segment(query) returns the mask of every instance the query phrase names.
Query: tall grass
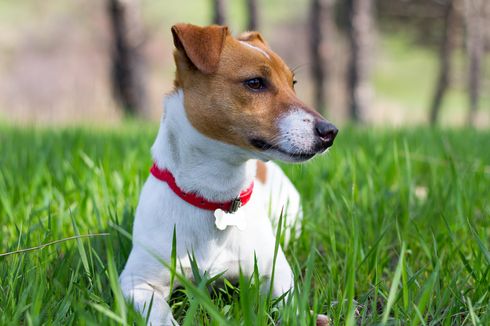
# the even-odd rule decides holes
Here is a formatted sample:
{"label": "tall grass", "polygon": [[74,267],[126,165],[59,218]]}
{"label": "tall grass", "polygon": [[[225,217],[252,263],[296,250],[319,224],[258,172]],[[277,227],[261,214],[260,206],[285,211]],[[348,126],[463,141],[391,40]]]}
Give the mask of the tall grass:
{"label": "tall grass", "polygon": [[[183,281],[184,287],[177,289],[171,299],[174,315],[183,325],[206,324],[272,325],[279,320],[284,324],[315,325],[311,312],[327,314],[335,324],[432,325],[489,325],[490,318],[490,133],[466,129],[456,130],[343,128],[330,153],[303,165],[283,166],[303,196],[305,218],[301,237],[288,246],[286,254],[296,274],[296,287],[291,297],[275,299],[261,293],[262,280],[256,272],[252,277],[241,275],[236,284],[225,279],[220,287],[209,288],[214,279],[195,268],[196,283]],[[12,253],[0,257],[0,325],[75,324],[144,324],[146,316],[139,316],[122,297],[117,280],[132,245],[128,238],[139,193],[151,163],[149,148],[156,133],[156,126],[127,124],[117,129],[94,130],[85,128],[62,130],[0,127],[0,253]],[[33,247],[31,251],[15,252]]]}

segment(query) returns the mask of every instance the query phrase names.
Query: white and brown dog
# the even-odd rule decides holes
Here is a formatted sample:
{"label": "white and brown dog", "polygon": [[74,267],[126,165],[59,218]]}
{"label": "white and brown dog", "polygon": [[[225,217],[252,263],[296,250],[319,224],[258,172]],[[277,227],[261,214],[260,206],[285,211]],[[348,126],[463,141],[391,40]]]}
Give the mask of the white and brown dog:
{"label": "white and brown dog", "polygon": [[[253,274],[255,256],[261,277],[271,275],[275,241],[275,226],[282,210],[287,227],[292,227],[301,216],[300,198],[296,189],[278,166],[268,160],[303,162],[331,147],[338,129],[296,98],[294,87],[294,75],[278,55],[271,51],[258,32],[248,32],[237,38],[232,37],[225,26],[200,27],[188,24],[179,24],[172,27],[175,50],[174,54],[176,66],[175,90],[165,98],[164,116],[152,150],[154,165],[141,193],[133,230],[133,247],[120,279],[123,294],[133,302],[137,310],[146,315],[152,301],[149,323],[153,325],[170,325],[176,323],[166,300],[170,294],[170,271],[157,258],[170,263],[174,226],[176,231],[177,270],[185,272],[187,277],[192,278],[189,253],[193,253],[199,268],[211,275],[222,274],[229,279],[237,279],[240,270],[247,275]],[[274,296],[279,296],[292,289],[294,278],[283,251],[279,248],[272,287]]]}

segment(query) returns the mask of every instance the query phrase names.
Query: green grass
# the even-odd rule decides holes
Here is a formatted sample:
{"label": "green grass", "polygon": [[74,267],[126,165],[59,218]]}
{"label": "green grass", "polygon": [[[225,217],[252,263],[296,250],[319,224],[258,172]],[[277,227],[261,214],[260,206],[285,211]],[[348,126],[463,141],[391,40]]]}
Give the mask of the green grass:
{"label": "green grass", "polygon": [[[281,318],[284,324],[314,325],[308,310],[329,315],[336,324],[437,325],[490,325],[490,133],[465,129],[453,130],[406,129],[393,130],[352,127],[343,129],[330,153],[305,165],[285,166],[286,171],[303,195],[305,218],[302,236],[289,246],[286,255],[297,276],[297,288],[292,297],[282,308],[267,296],[260,295],[258,274],[250,279],[242,275],[237,285],[225,282],[225,287],[208,292],[206,285],[210,282],[206,275],[199,276],[196,284],[186,283],[184,288],[177,291],[171,301],[175,316],[183,324],[231,324],[271,324]],[[151,163],[149,148],[157,131],[155,125],[129,123],[115,129],[37,129],[0,126],[0,221],[0,253],[12,252],[79,235],[102,234],[94,237],[71,239],[27,252],[0,257],[0,325],[72,324],[92,325],[145,323],[122,298],[117,278],[132,245],[123,230],[130,231],[139,193]]]}

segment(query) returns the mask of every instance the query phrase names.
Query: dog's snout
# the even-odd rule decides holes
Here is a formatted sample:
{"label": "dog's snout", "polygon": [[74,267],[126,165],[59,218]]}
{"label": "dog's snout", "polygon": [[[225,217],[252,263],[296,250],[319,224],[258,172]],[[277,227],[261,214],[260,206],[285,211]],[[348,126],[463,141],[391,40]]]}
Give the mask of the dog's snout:
{"label": "dog's snout", "polygon": [[322,141],[325,145],[330,146],[332,145],[335,138],[338,132],[338,129],[332,124],[324,120],[316,120],[315,125],[315,130],[316,134]]}

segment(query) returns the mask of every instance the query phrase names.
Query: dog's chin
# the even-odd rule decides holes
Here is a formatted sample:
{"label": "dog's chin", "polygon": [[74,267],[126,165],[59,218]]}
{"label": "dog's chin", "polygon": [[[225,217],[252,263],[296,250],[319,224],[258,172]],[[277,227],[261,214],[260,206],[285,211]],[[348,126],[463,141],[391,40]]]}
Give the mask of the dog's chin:
{"label": "dog's chin", "polygon": [[298,149],[286,150],[278,146],[272,145],[262,140],[258,139],[253,139],[249,142],[259,151],[257,154],[259,159],[266,161],[269,160],[278,160],[290,163],[300,163],[305,162],[313,158],[316,154],[321,154],[324,150],[319,151],[309,150],[300,150]]}
{"label": "dog's chin", "polygon": [[273,150],[268,150],[262,153],[269,157],[269,160],[278,160],[289,163],[300,163],[305,162],[313,158],[316,154],[317,153],[311,153],[306,154],[302,153],[286,153],[281,151]]}

